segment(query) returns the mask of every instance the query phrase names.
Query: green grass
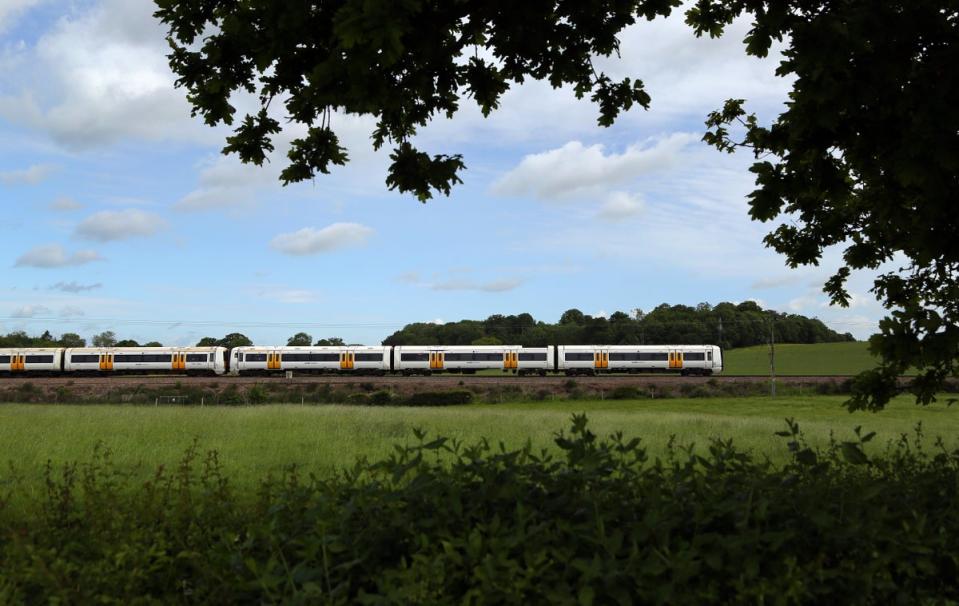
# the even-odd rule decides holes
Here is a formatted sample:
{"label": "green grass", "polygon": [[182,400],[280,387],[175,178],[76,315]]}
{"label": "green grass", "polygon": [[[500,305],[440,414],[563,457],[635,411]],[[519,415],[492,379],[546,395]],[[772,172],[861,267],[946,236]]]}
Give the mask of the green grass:
{"label": "green grass", "polygon": [[[839,343],[805,344],[781,344],[775,346],[776,374],[785,376],[794,375],[853,375],[876,366],[878,360],[869,353],[867,342],[845,342]],[[770,371],[769,345],[728,350],[724,351],[725,361],[724,375],[768,375]]]}
{"label": "green grass", "polygon": [[568,426],[571,413],[587,412],[594,432],[604,435],[621,429],[628,436],[642,437],[654,453],[661,452],[672,434],[679,443],[705,445],[711,437],[733,438],[738,445],[780,460],[786,456],[784,440],[772,434],[784,428],[784,417],[796,417],[811,443],[825,445],[832,429],[838,439],[849,439],[856,424],[878,432],[875,449],[922,423],[927,436],[943,435],[951,443],[959,432],[959,410],[939,404],[922,409],[906,398],[897,399],[882,413],[848,413],[842,407],[843,397],[819,397],[795,398],[726,398],[620,401],[566,401],[428,408],[273,405],[252,407],[143,407],[108,405],[64,406],[32,404],[0,406],[0,491],[3,477],[9,477],[6,461],[27,478],[38,478],[47,459],[58,466],[67,461],[88,460],[96,443],[102,442],[112,450],[115,463],[145,477],[158,465],[174,465],[195,438],[202,450],[217,450],[231,478],[252,487],[258,479],[294,463],[320,475],[349,464],[359,456],[375,458],[389,454],[394,443],[412,440],[412,429],[419,426],[429,432],[473,442],[483,437],[517,448],[529,439],[538,447],[551,447],[554,433]]}

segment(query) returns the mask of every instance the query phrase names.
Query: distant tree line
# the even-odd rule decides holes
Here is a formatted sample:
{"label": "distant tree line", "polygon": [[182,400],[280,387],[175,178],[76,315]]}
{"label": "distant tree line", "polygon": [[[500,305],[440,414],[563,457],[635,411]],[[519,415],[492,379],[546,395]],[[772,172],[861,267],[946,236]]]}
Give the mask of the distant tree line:
{"label": "distant tree line", "polygon": [[607,317],[587,315],[577,309],[567,310],[556,324],[537,321],[528,313],[513,315],[493,315],[484,320],[465,320],[443,324],[425,323],[410,324],[383,340],[384,345],[486,345],[506,344],[528,346],[540,346],[562,344],[716,344],[728,349],[768,343],[771,329],[777,342],[792,343],[812,343],[854,341],[853,335],[837,333],[817,319],[765,310],[752,300],[738,304],[725,302],[712,306],[704,302],[696,306],[661,304],[648,313],[638,309],[629,314],[618,311]]}
{"label": "distant tree line", "polygon": [[[5,335],[0,335],[0,347],[7,348],[17,347],[24,348],[34,348],[55,347],[74,348],[87,346],[87,340],[76,333],[68,332],[56,337],[48,330],[37,336],[28,335],[24,330],[10,332]],[[104,331],[91,337],[90,342],[93,347],[158,347],[163,345],[155,340],[141,344],[131,339],[118,340],[113,331]]]}

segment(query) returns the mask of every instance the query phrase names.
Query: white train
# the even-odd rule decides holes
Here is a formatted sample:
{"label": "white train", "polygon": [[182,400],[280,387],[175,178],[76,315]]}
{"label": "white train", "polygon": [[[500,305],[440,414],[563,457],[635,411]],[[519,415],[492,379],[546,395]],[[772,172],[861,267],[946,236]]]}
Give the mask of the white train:
{"label": "white train", "polygon": [[390,347],[376,346],[248,346],[231,349],[230,355],[230,374],[268,374],[278,371],[292,371],[321,373],[338,372],[354,372],[358,374],[385,374],[390,372]]}
{"label": "white train", "polygon": [[113,373],[118,374],[138,374],[172,372],[181,372],[185,374],[223,374],[227,372],[226,363],[227,348],[219,347],[91,347],[87,348],[62,348],[0,349],[0,373],[7,374],[25,373],[44,374],[72,373],[85,374]]}
{"label": "white train", "polygon": [[495,370],[522,375],[560,372],[569,375],[593,375],[611,373],[674,373],[684,375],[713,375],[723,371],[723,351],[715,345],[567,345],[541,347],[503,346],[436,346],[260,346],[240,347],[230,350],[220,347],[30,348],[0,348],[0,377],[24,374],[153,374],[164,373],[225,375],[278,374],[290,371],[301,374],[316,373],[348,373],[361,375],[458,373],[471,374],[481,370]]}
{"label": "white train", "polygon": [[555,349],[551,347],[493,346],[399,346],[393,347],[393,370],[406,375],[419,374],[430,374],[434,372],[455,372],[471,374],[478,370],[497,369],[515,372],[520,375],[535,374],[545,376],[547,372],[555,368]]}

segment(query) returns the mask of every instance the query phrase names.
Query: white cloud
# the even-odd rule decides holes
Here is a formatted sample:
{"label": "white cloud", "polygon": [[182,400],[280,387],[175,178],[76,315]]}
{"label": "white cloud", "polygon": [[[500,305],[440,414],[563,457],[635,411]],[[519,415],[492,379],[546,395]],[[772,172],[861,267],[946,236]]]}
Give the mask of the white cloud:
{"label": "white cloud", "polygon": [[15,262],[15,267],[26,267],[49,268],[80,265],[103,259],[97,252],[90,250],[81,250],[68,255],[62,246],[55,244],[38,246],[21,255]]}
{"label": "white cloud", "polygon": [[828,301],[823,301],[822,298],[813,294],[809,294],[791,299],[787,304],[788,309],[795,313],[800,313],[811,308],[818,307],[828,306]]}
{"label": "white cloud", "polygon": [[621,153],[606,153],[604,144],[586,146],[578,141],[572,141],[558,148],[544,152],[525,156],[518,166],[493,183],[492,190],[497,195],[518,196],[531,194],[540,199],[551,200],[579,195],[604,189],[617,184],[633,180],[642,175],[662,171],[676,164],[680,154],[688,144],[699,138],[688,133],[674,133],[631,146]]}
{"label": "white cloud", "polygon": [[475,291],[495,293],[509,291],[518,287],[522,284],[522,280],[515,278],[508,279],[500,279],[487,282],[481,282],[465,279],[453,279],[434,283],[430,285],[430,289],[438,291]]}
{"label": "white cloud", "polygon": [[85,312],[80,308],[76,306],[72,306],[68,305],[63,307],[58,311],[58,315],[62,318],[73,318],[85,316]]}
{"label": "white cloud", "polygon": [[31,318],[39,316],[48,316],[52,311],[47,307],[37,304],[31,304],[29,305],[25,305],[15,309],[11,314],[11,317],[18,318]]}
{"label": "white cloud", "polygon": [[57,290],[70,293],[79,293],[98,289],[102,287],[102,283],[84,284],[78,283],[74,281],[68,282],[62,282],[62,281],[50,286],[50,290]]}
{"label": "white cloud", "polygon": [[243,164],[237,157],[219,155],[205,161],[200,170],[198,186],[173,205],[174,209],[182,211],[201,211],[246,206],[253,203],[258,189],[271,186],[277,186],[280,169],[272,163],[262,166]]}
{"label": "white cloud", "polygon": [[139,236],[150,236],[167,225],[164,220],[155,214],[136,209],[128,209],[117,211],[100,211],[88,217],[79,223],[75,230],[75,235],[84,238],[104,242]]}
{"label": "white cloud", "polygon": [[473,270],[469,266],[448,271],[444,277],[434,276],[432,281],[422,279],[418,272],[412,271],[403,273],[395,278],[400,282],[425,287],[435,291],[471,291],[495,293],[511,291],[523,284],[523,280],[519,278],[500,278],[489,280],[478,280],[472,277]]}
{"label": "white cloud", "polygon": [[2,0],[0,3],[0,32],[13,24],[22,13],[36,5],[39,4],[45,0]]}
{"label": "white cloud", "polygon": [[321,229],[306,227],[295,232],[277,235],[270,243],[271,247],[280,252],[291,255],[307,255],[327,252],[346,247],[362,245],[374,233],[371,228],[357,223],[335,223]]}
{"label": "white cloud", "polygon": [[43,181],[54,171],[55,167],[48,164],[36,164],[23,169],[0,172],[0,182],[6,185],[35,185]]}
{"label": "white cloud", "polygon": [[[751,284],[751,288],[759,290],[764,289],[770,289],[791,286],[802,282],[807,275],[793,270],[783,275],[757,279]],[[815,286],[821,286],[821,281],[816,281]]]}
{"label": "white cloud", "polygon": [[76,210],[82,208],[82,205],[74,199],[63,195],[52,202],[48,206],[49,210],[64,212]]}
{"label": "white cloud", "polygon": [[609,194],[597,214],[600,218],[611,221],[619,221],[640,214],[644,208],[644,204],[641,197],[637,194],[630,194],[626,192],[618,191]]}
{"label": "white cloud", "polygon": [[60,144],[73,149],[83,149],[112,143],[130,137],[152,140],[190,140],[209,141],[222,136],[191,117],[184,90],[174,88],[175,79],[167,63],[168,48],[163,27],[152,15],[154,8],[150,1],[104,0],[83,12],[68,12],[32,46],[28,46],[18,54],[20,73],[10,80],[22,82],[21,88],[0,97],[0,117],[46,131]]}

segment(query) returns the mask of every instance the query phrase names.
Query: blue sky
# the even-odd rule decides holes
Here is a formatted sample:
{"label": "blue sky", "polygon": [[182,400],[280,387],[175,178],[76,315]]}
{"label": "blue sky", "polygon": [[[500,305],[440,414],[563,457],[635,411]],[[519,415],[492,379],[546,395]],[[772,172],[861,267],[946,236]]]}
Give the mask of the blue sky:
{"label": "blue sky", "polygon": [[[839,257],[830,250],[822,267],[791,270],[760,241],[770,227],[749,221],[745,197],[752,190],[748,154],[723,155],[700,143],[705,115],[730,97],[745,97],[762,118],[772,118],[785,100],[790,83],[774,75],[776,59],[746,58],[741,45],[746,26],[738,22],[722,40],[697,40],[679,18],[639,25],[624,33],[622,57],[596,61],[609,75],[641,77],[653,98],[651,111],[632,110],[608,130],[596,126],[597,108],[565,91],[534,82],[508,92],[500,109],[487,120],[466,100],[454,120],[439,120],[420,133],[416,142],[430,153],[462,153],[467,164],[463,186],[426,204],[385,189],[386,153],[372,152],[370,119],[337,115],[332,124],[349,148],[352,163],[312,182],[282,188],[276,180],[285,146],[298,132],[293,126],[280,137],[275,161],[262,169],[219,155],[227,129],[211,129],[194,119],[166,64],[164,30],[151,18],[152,4],[145,0],[0,0],[0,220],[5,252],[0,265],[0,329],[90,335],[110,328],[123,337],[182,345],[237,329],[260,343],[282,342],[296,331],[374,344],[407,322],[454,320],[524,312],[552,322],[571,306],[595,315],[661,304],[754,300],[777,309],[819,317],[838,330],[868,337],[883,311],[868,291],[872,275],[858,275],[852,280],[853,305],[847,309],[829,308],[820,287]],[[249,99],[237,98],[238,108],[251,107]]]}

